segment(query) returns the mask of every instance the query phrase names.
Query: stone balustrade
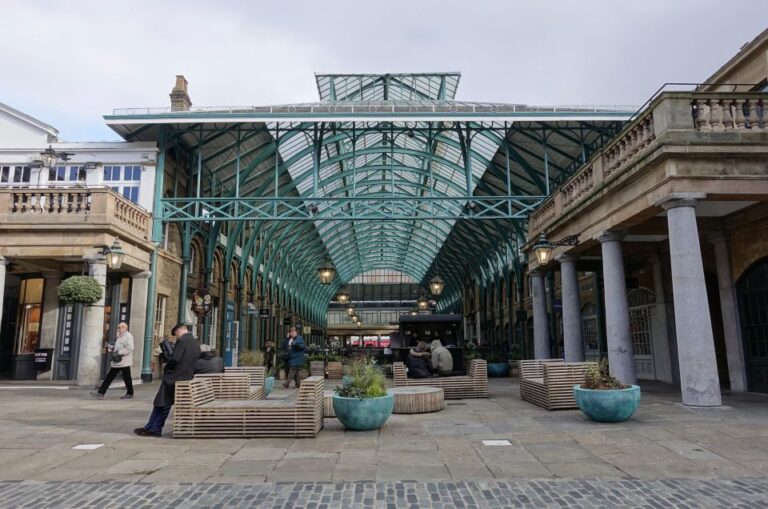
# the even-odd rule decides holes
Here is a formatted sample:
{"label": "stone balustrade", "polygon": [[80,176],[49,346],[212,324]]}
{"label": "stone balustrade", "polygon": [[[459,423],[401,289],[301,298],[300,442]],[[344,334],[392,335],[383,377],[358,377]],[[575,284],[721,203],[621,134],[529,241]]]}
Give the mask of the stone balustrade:
{"label": "stone balustrade", "polygon": [[744,93],[740,94],[732,93],[724,97],[723,94],[700,94],[692,99],[692,111],[695,118],[695,123],[697,131],[733,131],[768,130],[768,114],[765,109],[768,104],[765,93]]}
{"label": "stone balustrade", "polygon": [[46,229],[61,227],[69,229],[98,227],[113,230],[116,235],[129,234],[144,240],[150,238],[151,214],[122,196],[108,188],[13,188],[0,190],[0,222],[5,228]]}
{"label": "stone balustrade", "polygon": [[587,200],[595,193],[631,169],[639,159],[652,151],[654,147],[665,143],[671,133],[685,133],[685,144],[689,146],[721,143],[715,134],[719,131],[724,132],[763,133],[768,132],[768,114],[765,107],[768,103],[768,93],[705,92],[667,92],[659,95],[609,143],[596,153],[545,200],[529,217],[528,239],[533,239]]}

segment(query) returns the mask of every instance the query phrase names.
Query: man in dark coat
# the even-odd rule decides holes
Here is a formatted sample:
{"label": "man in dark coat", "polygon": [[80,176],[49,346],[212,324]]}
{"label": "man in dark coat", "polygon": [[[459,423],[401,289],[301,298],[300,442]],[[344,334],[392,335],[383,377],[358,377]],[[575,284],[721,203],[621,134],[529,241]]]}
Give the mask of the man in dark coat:
{"label": "man in dark coat", "polygon": [[143,427],[134,429],[134,433],[140,436],[161,436],[163,427],[174,402],[175,382],[190,380],[194,377],[195,367],[201,352],[199,344],[189,331],[187,324],[179,322],[172,330],[172,334],[177,338],[172,355],[166,359],[167,363],[161,383],[153,403],[154,407],[147,424]]}
{"label": "man in dark coat", "polygon": [[220,373],[224,373],[224,366],[223,359],[208,345],[200,345],[201,353],[196,363],[194,372],[197,374]]}
{"label": "man in dark coat", "polygon": [[407,376],[410,378],[426,378],[432,376],[432,371],[428,360],[429,352],[427,352],[427,347],[425,341],[419,341],[416,348],[411,350],[406,360],[406,365],[408,369]]}
{"label": "man in dark coat", "polygon": [[288,373],[286,382],[282,386],[288,388],[292,379],[295,381],[295,387],[300,388],[300,380],[298,371],[304,360],[304,354],[305,344],[303,338],[299,335],[296,327],[291,327],[284,343],[283,350],[287,355]]}

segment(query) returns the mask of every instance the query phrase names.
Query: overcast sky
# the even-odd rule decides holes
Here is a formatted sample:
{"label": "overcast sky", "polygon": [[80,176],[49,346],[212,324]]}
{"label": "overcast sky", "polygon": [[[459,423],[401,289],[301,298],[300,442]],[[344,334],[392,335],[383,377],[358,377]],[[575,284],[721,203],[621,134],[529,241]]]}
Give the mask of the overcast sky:
{"label": "overcast sky", "polygon": [[185,74],[190,84],[190,95],[195,106],[275,104],[318,100],[313,72],[375,72],[458,71],[463,72],[456,99],[537,104],[641,104],[664,82],[701,82],[766,27],[766,0],[597,0],[462,1],[414,0],[366,1],[362,0],[202,1],[3,1],[0,5],[0,100],[60,129],[62,138],[71,141],[115,140],[117,136],[103,124],[101,116],[121,107],[167,106],[175,74]]}

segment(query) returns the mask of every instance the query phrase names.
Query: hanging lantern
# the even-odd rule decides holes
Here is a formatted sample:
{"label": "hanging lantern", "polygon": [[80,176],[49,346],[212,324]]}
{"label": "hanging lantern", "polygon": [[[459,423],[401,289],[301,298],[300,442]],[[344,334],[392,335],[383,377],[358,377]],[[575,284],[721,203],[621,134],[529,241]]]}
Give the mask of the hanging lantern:
{"label": "hanging lantern", "polygon": [[418,315],[418,309],[414,308],[415,309],[411,309],[408,314],[412,316],[414,316]]}
{"label": "hanging lantern", "polygon": [[542,233],[539,238],[537,242],[533,247],[533,250],[539,265],[545,265],[549,263],[551,254],[553,249],[553,245],[547,240],[546,236]]}
{"label": "hanging lantern", "polygon": [[350,296],[349,294],[343,291],[339,292],[336,296],[336,300],[341,304],[346,304],[349,302]]}
{"label": "hanging lantern", "polygon": [[430,290],[433,295],[438,296],[442,293],[444,288],[445,284],[441,277],[436,275],[429,283]]}
{"label": "hanging lantern", "polygon": [[118,240],[117,237],[111,247],[107,250],[105,254],[107,259],[107,264],[109,268],[115,270],[120,268],[125,257],[125,253],[122,249]]}
{"label": "hanging lantern", "polygon": [[418,299],[417,303],[417,307],[419,311],[424,311],[428,309],[429,304],[429,300],[425,297],[423,295]]}
{"label": "hanging lantern", "polygon": [[351,302],[348,306],[347,304],[346,311],[348,316],[351,317],[355,315],[355,307]]}
{"label": "hanging lantern", "polygon": [[334,277],[336,272],[336,270],[333,266],[329,260],[326,260],[322,266],[318,270],[318,276],[320,283],[325,285],[330,284]]}

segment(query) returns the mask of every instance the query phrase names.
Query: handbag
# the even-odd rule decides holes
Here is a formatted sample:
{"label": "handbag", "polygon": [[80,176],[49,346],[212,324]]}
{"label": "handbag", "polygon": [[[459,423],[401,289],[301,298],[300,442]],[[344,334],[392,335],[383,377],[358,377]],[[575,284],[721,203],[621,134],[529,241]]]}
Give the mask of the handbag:
{"label": "handbag", "polygon": [[111,355],[111,361],[115,363],[119,363],[122,359],[123,357],[124,356],[115,351],[113,351]]}

